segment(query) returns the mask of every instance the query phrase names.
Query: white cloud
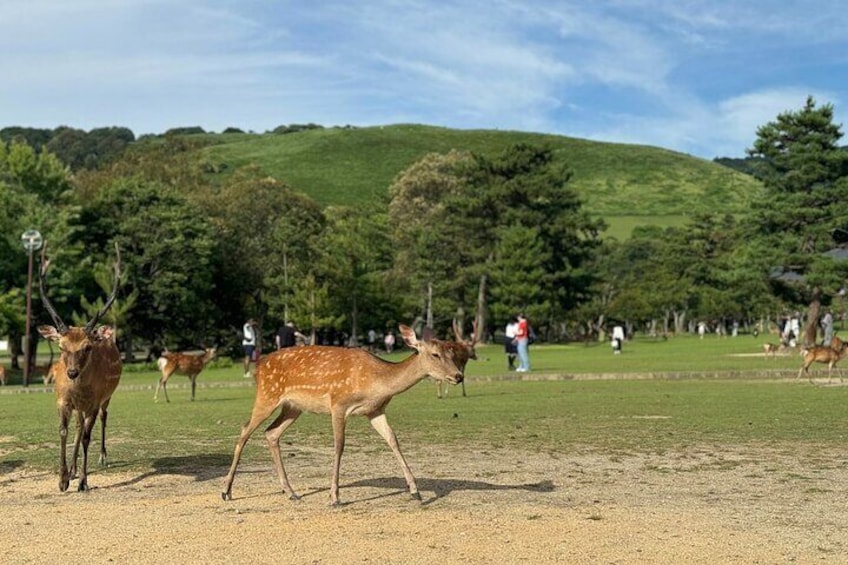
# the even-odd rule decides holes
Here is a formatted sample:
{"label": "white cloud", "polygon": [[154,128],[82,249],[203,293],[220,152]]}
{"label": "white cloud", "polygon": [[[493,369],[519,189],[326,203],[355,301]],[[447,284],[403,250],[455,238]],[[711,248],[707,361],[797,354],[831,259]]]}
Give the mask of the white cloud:
{"label": "white cloud", "polygon": [[847,10],[828,0],[778,4],[761,0],[742,3],[725,0],[631,0],[588,3],[575,0],[455,0],[448,2],[417,0],[328,1],[319,3],[212,0],[6,0],[0,16],[0,48],[13,55],[0,58],[0,74],[11,79],[0,83],[0,127],[56,120],[85,128],[110,123],[146,132],[192,122],[211,128],[231,125],[259,131],[292,122],[367,125],[409,121],[454,127],[527,129],[606,140],[653,144],[705,156],[738,155],[753,142],[756,128],[786,109],[799,108],[808,93],[841,107],[833,94],[845,91]]}

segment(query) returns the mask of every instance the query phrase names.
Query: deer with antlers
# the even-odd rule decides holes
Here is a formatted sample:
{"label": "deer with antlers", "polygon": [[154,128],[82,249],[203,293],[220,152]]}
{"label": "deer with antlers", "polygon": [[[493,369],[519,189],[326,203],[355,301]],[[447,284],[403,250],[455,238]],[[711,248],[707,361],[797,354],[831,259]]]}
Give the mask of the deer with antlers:
{"label": "deer with antlers", "polygon": [[385,408],[394,396],[407,390],[428,376],[456,384],[463,380],[463,371],[457,366],[453,346],[442,340],[418,340],[412,328],[402,325],[398,328],[406,344],[418,352],[400,362],[392,363],[363,350],[323,346],[309,346],[279,350],[261,358],[258,363],[256,377],[256,396],[250,420],[243,426],[235,448],[233,460],[221,495],[224,500],[232,500],[232,485],[243,448],[255,429],[279,407],[280,413],[266,429],[265,436],[282,489],[293,499],[299,498],[289,483],[281,456],[280,439],[285,430],[304,412],[327,413],[331,417],[334,440],[334,458],[330,490],[331,505],[339,505],[339,480],[340,464],[345,444],[345,429],[347,417],[362,414],[388,444],[399,462],[412,498],[422,500],[415,479],[401,452],[396,436],[386,419]]}
{"label": "deer with antlers", "polygon": [[[46,292],[46,275],[49,265],[45,245],[42,251],[39,285],[42,303],[54,322],[54,326],[44,325],[38,327],[39,333],[45,338],[58,344],[60,351],[59,359],[52,366],[60,423],[60,465],[59,488],[65,492],[77,470],[78,451],[81,441],[83,455],[78,490],[85,491],[89,489],[87,478],[88,450],[94,425],[99,414],[101,424],[101,446],[99,464],[106,465],[106,427],[110,400],[118,385],[122,370],[121,356],[114,340],[114,329],[110,326],[97,326],[98,322],[112,305],[117,295],[120,277],[120,254],[116,243],[116,261],[114,267],[114,287],[104,305],[84,327],[67,326],[57,313]],[[78,422],[71,470],[68,468],[66,450],[69,419],[77,413]]]}
{"label": "deer with antlers", "polygon": [[[470,340],[466,340],[461,327],[454,318],[452,328],[457,342],[446,342],[449,349],[457,366],[463,374],[468,360],[473,359],[477,360],[475,347],[479,339],[477,329],[477,318],[472,323],[472,335]],[[441,399],[447,397],[448,390],[447,383],[443,381],[436,381],[437,393],[437,398]],[[466,396],[465,382],[464,378],[461,384],[462,388],[462,397]]]}
{"label": "deer with antlers", "polygon": [[165,352],[158,360],[158,367],[162,374],[159,380],[156,391],[154,395],[154,401],[158,401],[158,396],[160,388],[164,391],[166,402],[170,402],[168,397],[166,384],[171,375],[176,374],[186,375],[190,379],[191,385],[191,401],[195,400],[196,379],[198,375],[211,360],[215,358],[217,349],[215,348],[206,348],[203,354],[199,355],[183,353],[177,353]]}

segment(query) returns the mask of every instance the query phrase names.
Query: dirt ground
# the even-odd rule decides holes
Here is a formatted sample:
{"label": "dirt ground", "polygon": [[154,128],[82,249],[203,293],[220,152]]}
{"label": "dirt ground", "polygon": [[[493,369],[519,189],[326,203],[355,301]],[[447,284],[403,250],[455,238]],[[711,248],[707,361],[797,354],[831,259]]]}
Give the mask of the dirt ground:
{"label": "dirt ground", "polygon": [[59,493],[56,475],[0,468],[0,500],[4,513],[0,525],[0,563],[302,563],[306,564],[393,563],[662,563],[848,563],[848,454],[817,451],[806,453],[772,447],[723,450],[706,446],[686,452],[613,456],[586,452],[541,454],[475,449],[444,451],[408,448],[405,453],[416,474],[424,501],[413,501],[405,491],[399,468],[388,449],[347,450],[342,468],[341,507],[329,507],[328,490],[331,455],[330,450],[298,451],[285,459],[290,479],[303,498],[295,503],[279,492],[270,461],[249,461],[237,473],[231,502],[223,502],[220,495],[226,468],[218,464],[167,472],[129,473],[116,467],[90,473],[91,491]]}

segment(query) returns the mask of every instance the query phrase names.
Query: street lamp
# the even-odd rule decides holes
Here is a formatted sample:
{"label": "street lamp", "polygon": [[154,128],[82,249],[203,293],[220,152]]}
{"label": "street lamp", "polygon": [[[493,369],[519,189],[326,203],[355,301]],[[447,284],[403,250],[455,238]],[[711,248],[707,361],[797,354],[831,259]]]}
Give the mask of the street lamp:
{"label": "street lamp", "polygon": [[21,239],[23,245],[28,255],[28,273],[26,297],[26,332],[24,338],[24,361],[23,384],[24,387],[28,386],[29,376],[31,367],[30,366],[31,300],[31,294],[33,270],[33,252],[39,250],[43,244],[43,239],[41,233],[36,230],[28,230],[22,234]]}

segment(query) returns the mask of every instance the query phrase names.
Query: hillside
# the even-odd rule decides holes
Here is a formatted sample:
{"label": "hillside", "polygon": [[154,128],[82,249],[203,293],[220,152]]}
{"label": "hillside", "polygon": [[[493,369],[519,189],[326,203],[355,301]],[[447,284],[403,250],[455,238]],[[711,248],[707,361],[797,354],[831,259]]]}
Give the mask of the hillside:
{"label": "hillside", "polygon": [[509,131],[483,130],[460,130],[418,125],[394,125],[382,127],[317,129],[288,134],[221,134],[208,136],[213,144],[203,150],[210,165],[225,174],[250,163],[324,204],[383,204],[389,186],[396,175],[428,152],[446,152],[452,149],[469,150],[486,155],[495,155],[509,145],[520,142],[549,145],[573,172],[572,184],[584,199],[587,210],[612,222],[624,221],[629,227],[641,223],[680,224],[683,217],[699,212],[715,211],[741,213],[761,191],[761,185],[751,177],[712,162],[655,147],[598,142],[561,136]]}

